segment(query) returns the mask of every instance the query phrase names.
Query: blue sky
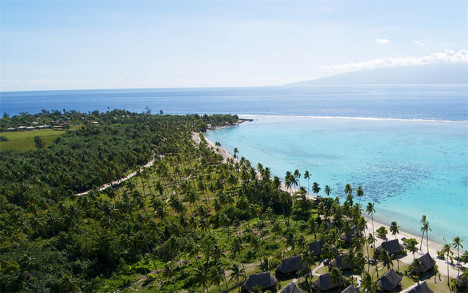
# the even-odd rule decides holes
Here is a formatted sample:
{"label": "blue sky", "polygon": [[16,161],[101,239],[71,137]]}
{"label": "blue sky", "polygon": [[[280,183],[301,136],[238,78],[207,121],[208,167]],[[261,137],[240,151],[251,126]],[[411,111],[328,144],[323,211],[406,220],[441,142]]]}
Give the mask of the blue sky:
{"label": "blue sky", "polygon": [[1,90],[32,90],[98,88],[244,86],[280,85],[285,83],[316,78],[357,69],[443,62],[468,61],[468,1],[206,1],[113,1],[109,0],[91,1],[43,1],[1,0],[0,30],[1,34],[0,67]]}

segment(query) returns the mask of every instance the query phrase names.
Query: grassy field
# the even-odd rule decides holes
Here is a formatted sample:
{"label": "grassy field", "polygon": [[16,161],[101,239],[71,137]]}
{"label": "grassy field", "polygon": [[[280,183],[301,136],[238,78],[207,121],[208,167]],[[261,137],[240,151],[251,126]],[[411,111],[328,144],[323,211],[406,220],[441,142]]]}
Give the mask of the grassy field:
{"label": "grassy field", "polygon": [[40,136],[45,144],[46,147],[52,144],[54,139],[67,131],[60,130],[44,129],[42,130],[25,131],[13,132],[0,132],[0,136],[4,136],[8,138],[8,141],[0,142],[0,150],[9,150],[26,151],[35,149],[34,138],[36,136]]}

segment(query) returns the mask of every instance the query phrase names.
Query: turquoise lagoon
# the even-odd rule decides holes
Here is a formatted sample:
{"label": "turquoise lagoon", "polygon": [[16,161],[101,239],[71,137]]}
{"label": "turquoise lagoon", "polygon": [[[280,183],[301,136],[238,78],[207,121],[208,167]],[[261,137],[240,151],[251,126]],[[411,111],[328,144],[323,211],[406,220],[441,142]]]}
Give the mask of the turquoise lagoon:
{"label": "turquoise lagoon", "polygon": [[[387,225],[396,220],[401,230],[417,235],[421,235],[419,222],[422,215],[426,215],[432,230],[428,237],[439,243],[450,242],[456,235],[468,240],[468,126],[467,122],[354,118],[240,115],[255,121],[207,133],[207,138],[213,141],[218,141],[232,154],[235,147],[240,151],[239,156],[245,156],[255,167],[259,161],[265,166],[270,167],[273,174],[283,179],[286,171],[300,170],[302,174],[307,170],[311,173],[310,185],[315,181],[323,188],[328,184],[332,189],[332,196],[344,197],[344,188],[347,182],[355,188],[362,184],[365,194],[361,202],[364,206],[370,201],[375,203],[376,214],[373,218]],[[300,184],[307,189],[309,183],[301,177]]]}

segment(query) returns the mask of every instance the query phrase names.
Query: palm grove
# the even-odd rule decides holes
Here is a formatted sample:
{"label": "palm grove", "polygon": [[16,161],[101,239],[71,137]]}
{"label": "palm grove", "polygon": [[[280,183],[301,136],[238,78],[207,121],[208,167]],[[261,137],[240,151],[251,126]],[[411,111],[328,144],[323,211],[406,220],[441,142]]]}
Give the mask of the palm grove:
{"label": "palm grove", "polygon": [[[73,111],[21,115],[20,119],[65,119],[80,127],[57,138],[52,146],[26,152],[0,151],[2,182],[0,189],[0,291],[29,291],[38,292],[141,290],[165,292],[238,291],[248,276],[256,272],[271,271],[286,257],[300,255],[303,266],[296,274],[299,278],[298,287],[311,291],[318,276],[310,272],[325,259],[334,283],[342,288],[361,279],[361,288],[369,292],[377,291],[378,268],[389,269],[398,257],[383,253],[374,258],[375,237],[386,237],[386,230],[364,234],[367,223],[363,217],[360,204],[354,201],[353,188],[349,185],[339,193],[344,199],[329,197],[333,190],[327,185],[324,190],[328,197],[307,198],[305,188],[296,193],[290,188],[299,186],[300,171],[288,172],[284,180],[286,190],[282,189],[280,178],[271,176],[269,168],[258,164],[255,169],[245,157],[225,162],[202,138],[198,145],[191,140],[192,134],[206,130],[208,124],[221,126],[237,124],[239,117],[228,115],[187,115],[179,116],[138,114],[116,110],[105,113],[94,112],[86,114]],[[121,184],[99,191],[97,187],[124,176],[150,160],[154,160],[154,164]],[[341,256],[351,265],[351,272],[343,279],[343,272],[331,264]],[[324,240],[323,253],[319,256],[310,255],[309,243]],[[0,125],[13,125],[15,117],[5,117]],[[321,189],[319,183],[313,182],[311,191],[318,195]],[[372,217],[375,210],[371,202],[365,210]],[[397,270],[402,276],[409,268],[399,264]],[[364,191],[359,186],[355,192],[360,201]],[[293,277],[287,276],[279,282],[285,286]],[[308,184],[312,175],[307,172],[303,174]],[[348,242],[344,236],[351,233],[353,237]],[[92,191],[80,196],[76,194],[87,190]],[[399,229],[395,222],[391,232]]]}

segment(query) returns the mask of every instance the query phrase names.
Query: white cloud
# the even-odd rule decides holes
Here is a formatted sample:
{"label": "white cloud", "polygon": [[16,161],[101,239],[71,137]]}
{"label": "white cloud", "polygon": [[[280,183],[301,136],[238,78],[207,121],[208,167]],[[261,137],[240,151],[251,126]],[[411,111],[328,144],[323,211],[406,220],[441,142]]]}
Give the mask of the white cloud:
{"label": "white cloud", "polygon": [[413,43],[418,46],[423,47],[421,46],[425,46],[426,45],[422,42],[417,40],[416,39]]}
{"label": "white cloud", "polygon": [[378,38],[374,41],[376,41],[376,43],[382,44],[386,44],[391,43],[391,41],[387,39],[383,38]]}
{"label": "white cloud", "polygon": [[463,49],[461,50],[445,50],[444,52],[434,53],[427,56],[419,57],[407,57],[385,58],[376,59],[368,61],[353,63],[339,64],[322,67],[324,70],[336,72],[346,72],[365,69],[370,69],[386,67],[408,66],[413,65],[433,64],[444,63],[464,62],[468,62],[468,51]]}

